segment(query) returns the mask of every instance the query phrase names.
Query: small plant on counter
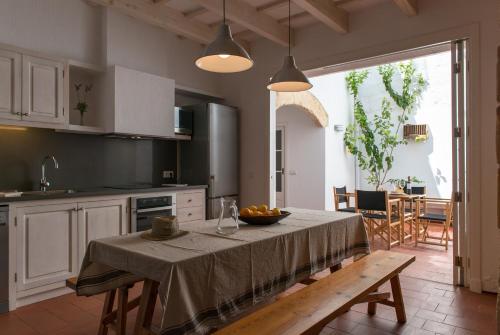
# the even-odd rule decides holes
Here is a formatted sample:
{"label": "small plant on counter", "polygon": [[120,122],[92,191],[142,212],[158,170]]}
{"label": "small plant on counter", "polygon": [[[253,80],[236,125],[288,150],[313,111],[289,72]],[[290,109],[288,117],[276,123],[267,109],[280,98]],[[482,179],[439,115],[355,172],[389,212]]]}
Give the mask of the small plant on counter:
{"label": "small plant on counter", "polygon": [[74,109],[79,111],[80,113],[80,125],[83,125],[84,114],[88,112],[88,105],[87,100],[88,96],[92,89],[92,85],[84,85],[80,83],[81,84],[75,84],[75,88],[77,100],[77,103]]}
{"label": "small plant on counter", "polygon": [[[383,184],[387,183],[387,175],[393,166],[394,160],[394,150],[398,145],[407,144],[406,139],[400,138],[399,133],[403,125],[409,118],[409,114],[413,111],[421,96],[426,86],[426,82],[421,74],[417,73],[412,61],[395,65],[391,64],[379,66],[378,71],[382,79],[382,83],[390,99],[386,97],[382,98],[380,114],[375,114],[371,121],[359,96],[360,87],[369,75],[368,70],[350,72],[346,77],[347,88],[353,98],[354,116],[354,123],[349,124],[344,135],[344,142],[349,152],[356,156],[358,166],[369,173],[367,181],[379,190]],[[393,77],[397,70],[402,80],[401,93],[396,92],[392,85]],[[393,121],[393,105],[391,101],[398,107],[400,113],[397,115],[396,122]]]}

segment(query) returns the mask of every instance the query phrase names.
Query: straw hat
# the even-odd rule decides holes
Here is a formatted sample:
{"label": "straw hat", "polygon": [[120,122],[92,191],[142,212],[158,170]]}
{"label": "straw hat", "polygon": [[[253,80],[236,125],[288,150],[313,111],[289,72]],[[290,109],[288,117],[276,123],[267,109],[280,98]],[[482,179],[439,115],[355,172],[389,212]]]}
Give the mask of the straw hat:
{"label": "straw hat", "polygon": [[189,232],[179,230],[179,225],[176,216],[163,216],[161,217],[154,217],[152,224],[152,229],[146,231],[141,234],[141,237],[145,239],[156,241],[169,240],[186,234]]}

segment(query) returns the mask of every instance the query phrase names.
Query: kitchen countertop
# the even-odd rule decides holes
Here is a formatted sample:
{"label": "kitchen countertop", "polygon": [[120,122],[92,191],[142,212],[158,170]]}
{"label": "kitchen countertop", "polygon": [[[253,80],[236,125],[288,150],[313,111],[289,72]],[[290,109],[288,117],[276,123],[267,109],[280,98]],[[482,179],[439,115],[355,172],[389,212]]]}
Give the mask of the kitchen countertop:
{"label": "kitchen countertop", "polygon": [[103,196],[113,195],[134,194],[148,193],[165,192],[174,192],[195,189],[206,189],[208,185],[190,185],[186,186],[153,187],[134,189],[117,189],[102,187],[104,188],[99,188],[76,190],[72,193],[58,193],[50,194],[50,189],[47,194],[43,194],[23,195],[15,197],[0,197],[0,205],[15,202],[44,200],[61,199],[86,197]]}

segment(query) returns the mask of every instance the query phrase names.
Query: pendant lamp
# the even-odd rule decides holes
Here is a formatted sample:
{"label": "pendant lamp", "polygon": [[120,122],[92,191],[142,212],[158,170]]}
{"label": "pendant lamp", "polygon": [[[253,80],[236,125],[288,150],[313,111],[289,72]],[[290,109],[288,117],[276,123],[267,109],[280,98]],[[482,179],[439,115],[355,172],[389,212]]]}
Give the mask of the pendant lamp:
{"label": "pendant lamp", "polygon": [[199,68],[206,71],[220,73],[230,73],[241,72],[249,69],[253,66],[253,62],[246,50],[233,39],[230,27],[226,24],[225,7],[225,0],[223,0],[223,22],[214,41],[207,46],[202,56],[196,60],[195,64]]}
{"label": "pendant lamp", "polygon": [[280,92],[296,92],[309,90],[313,86],[305,75],[297,68],[294,57],[291,54],[291,27],[290,23],[291,19],[290,6],[290,0],[288,2],[288,11],[289,9],[288,18],[289,38],[288,55],[284,59],[281,69],[272,76],[267,87],[268,90]]}

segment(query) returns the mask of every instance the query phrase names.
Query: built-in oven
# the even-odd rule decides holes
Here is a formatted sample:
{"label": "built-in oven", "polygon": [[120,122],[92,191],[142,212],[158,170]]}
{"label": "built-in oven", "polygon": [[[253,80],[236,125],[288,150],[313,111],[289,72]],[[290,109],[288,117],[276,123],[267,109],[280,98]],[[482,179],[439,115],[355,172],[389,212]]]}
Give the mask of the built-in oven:
{"label": "built-in oven", "polygon": [[131,200],[131,232],[138,232],[148,230],[152,228],[152,223],[155,217],[164,216],[176,216],[176,194],[164,194],[163,195],[153,196],[147,196],[133,197]]}

